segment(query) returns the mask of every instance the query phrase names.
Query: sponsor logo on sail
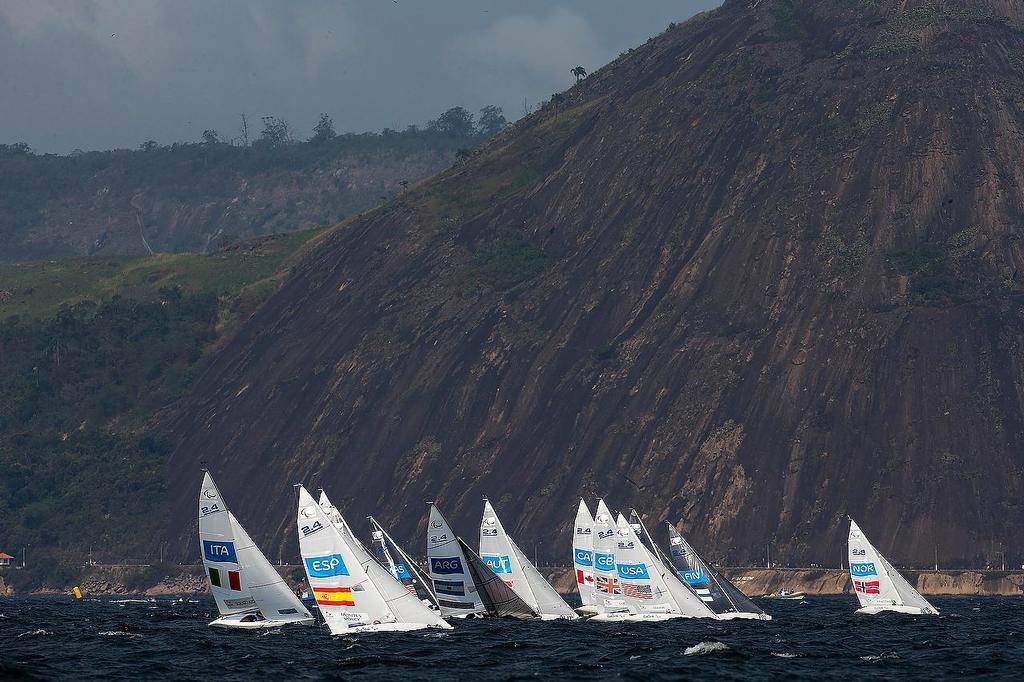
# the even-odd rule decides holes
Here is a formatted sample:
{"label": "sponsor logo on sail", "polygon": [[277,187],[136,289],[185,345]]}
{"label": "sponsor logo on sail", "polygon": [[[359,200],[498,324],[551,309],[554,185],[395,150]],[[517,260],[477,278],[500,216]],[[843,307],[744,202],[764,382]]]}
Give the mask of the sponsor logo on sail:
{"label": "sponsor logo on sail", "polygon": [[486,565],[495,573],[499,574],[512,572],[510,558],[508,555],[482,555],[481,557]]}
{"label": "sponsor logo on sail", "polygon": [[445,558],[430,558],[431,572],[439,575],[452,574],[458,574],[463,573],[463,569],[460,557],[449,557]]}
{"label": "sponsor logo on sail", "polygon": [[626,542],[621,541],[617,543],[617,548],[624,550],[630,550],[635,548],[635,544],[631,540]]}
{"label": "sponsor logo on sail", "polygon": [[465,596],[465,586],[463,581],[454,581],[434,580],[434,585],[435,591],[439,594],[451,596]]}
{"label": "sponsor logo on sail", "polygon": [[875,564],[872,562],[851,562],[850,566],[851,574],[856,577],[863,577],[877,575]]}
{"label": "sponsor logo on sail", "polygon": [[482,536],[487,537],[494,537],[498,535],[498,532],[496,528],[482,528],[481,532]]}
{"label": "sponsor logo on sail", "polygon": [[238,563],[234,543],[230,542],[203,540],[203,553],[205,559],[212,562],[231,563]]}
{"label": "sponsor logo on sail", "polygon": [[303,537],[306,537],[320,531],[324,528],[319,520],[310,525],[301,527],[300,531],[301,531]]}
{"label": "sponsor logo on sail", "polygon": [[879,595],[880,593],[879,581],[870,581],[854,580],[853,582],[855,591],[858,592],[870,595]]}
{"label": "sponsor logo on sail", "polygon": [[615,565],[617,574],[620,578],[631,580],[645,580],[650,578],[646,565],[641,563],[620,563]]}
{"label": "sponsor logo on sail", "polygon": [[202,506],[200,509],[200,514],[204,517],[213,513],[221,511],[221,510],[218,504],[213,504],[208,506]]}
{"label": "sponsor logo on sail", "polygon": [[428,538],[431,544],[442,544],[449,541],[449,537],[446,533],[438,535],[432,535]]}
{"label": "sponsor logo on sail", "polygon": [[682,543],[682,539],[678,537],[674,537],[670,538],[670,545],[675,546],[681,545]]}
{"label": "sponsor logo on sail", "polygon": [[217,497],[216,493],[212,490],[206,488],[203,492],[204,497],[208,499],[216,499]]}
{"label": "sponsor logo on sail", "polygon": [[315,510],[313,506],[306,506],[300,509],[300,515],[306,518],[313,518],[315,515]]}
{"label": "sponsor logo on sail", "polygon": [[430,527],[436,529],[437,529],[442,527],[442,523],[438,520],[434,520],[430,522]]}
{"label": "sponsor logo on sail", "polygon": [[613,536],[615,531],[611,529],[604,531],[598,531],[598,539],[605,539]]}
{"label": "sponsor logo on sail", "polygon": [[307,571],[310,577],[323,578],[338,576],[348,576],[349,572],[340,554],[331,554],[326,556],[312,557],[304,559]]}
{"label": "sponsor logo on sail", "polygon": [[594,566],[597,570],[606,571],[614,571],[614,555],[611,553],[594,553]]}
{"label": "sponsor logo on sail", "polygon": [[592,551],[583,549],[574,549],[574,561],[577,565],[591,567],[594,563],[594,554]]}
{"label": "sponsor logo on sail", "polygon": [[228,607],[234,609],[255,606],[255,600],[251,597],[244,597],[246,598],[232,599],[224,599],[224,604]]}
{"label": "sponsor logo on sail", "polygon": [[592,528],[588,527],[576,527],[576,535],[592,535]]}
{"label": "sponsor logo on sail", "polygon": [[850,551],[853,556],[862,556],[860,557],[866,556],[866,549],[854,548]]}

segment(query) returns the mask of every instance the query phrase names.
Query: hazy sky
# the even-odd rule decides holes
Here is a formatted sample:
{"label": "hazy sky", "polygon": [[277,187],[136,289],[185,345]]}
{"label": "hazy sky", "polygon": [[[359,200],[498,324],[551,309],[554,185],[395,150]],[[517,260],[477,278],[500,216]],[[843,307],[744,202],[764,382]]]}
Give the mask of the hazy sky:
{"label": "hazy sky", "polygon": [[62,152],[136,146],[149,138],[165,143],[198,139],[204,129],[215,128],[225,139],[239,134],[239,112],[247,112],[251,130],[265,114],[283,117],[305,138],[321,111],[331,114],[339,131],[360,131],[420,124],[454,104],[476,110],[489,102],[503,107],[510,121],[522,114],[524,98],[533,103],[567,87],[573,81],[568,69],[578,63],[590,71],[608,62],[617,54],[697,12],[720,4],[719,0],[472,0],[0,0],[0,142],[27,141],[35,150]]}

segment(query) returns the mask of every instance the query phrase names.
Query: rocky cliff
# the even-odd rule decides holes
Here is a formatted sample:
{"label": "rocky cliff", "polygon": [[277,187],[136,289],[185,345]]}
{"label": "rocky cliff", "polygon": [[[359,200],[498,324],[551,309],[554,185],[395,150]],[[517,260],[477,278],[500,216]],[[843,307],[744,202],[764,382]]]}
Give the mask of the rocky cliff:
{"label": "rocky cliff", "polygon": [[295,552],[293,482],[326,487],[353,521],[371,512],[404,540],[421,544],[427,500],[438,500],[458,531],[474,537],[484,494],[527,548],[541,538],[540,558],[565,558],[576,498],[597,495],[680,525],[713,560],[735,564],[761,559],[766,544],[791,563],[832,562],[842,554],[849,513],[895,563],[975,565],[1005,545],[1011,554],[1024,541],[1024,321],[1022,195],[1024,140],[1024,15],[1019,2],[742,0],[674,27],[616,60],[490,142],[472,158],[370,214],[336,227],[198,377],[193,394],[171,422],[180,439],[169,471],[175,506],[168,532],[194,555],[194,508],[201,461],[209,464],[236,514],[270,553]]}

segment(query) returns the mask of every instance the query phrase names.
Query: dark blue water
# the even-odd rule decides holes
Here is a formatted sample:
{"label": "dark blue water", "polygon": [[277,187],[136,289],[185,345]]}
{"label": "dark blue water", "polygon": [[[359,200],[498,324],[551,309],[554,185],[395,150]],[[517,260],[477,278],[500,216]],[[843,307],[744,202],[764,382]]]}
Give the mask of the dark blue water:
{"label": "dark blue water", "polygon": [[216,608],[208,597],[180,603],[167,598],[140,602],[38,598],[0,600],[0,679],[143,679],[148,681],[204,678],[213,681],[264,679],[414,680],[611,679],[666,680],[706,678],[720,680],[808,679],[855,681],[870,679],[1018,679],[1024,676],[1024,598],[953,598],[932,600],[944,614],[937,618],[896,615],[855,616],[855,601],[848,597],[818,597],[803,602],[763,602],[776,619],[772,622],[736,621],[727,622],[677,621],[658,624],[528,623],[505,621],[459,622],[454,630],[332,638],[319,628],[296,628],[283,631],[235,632],[207,628]]}

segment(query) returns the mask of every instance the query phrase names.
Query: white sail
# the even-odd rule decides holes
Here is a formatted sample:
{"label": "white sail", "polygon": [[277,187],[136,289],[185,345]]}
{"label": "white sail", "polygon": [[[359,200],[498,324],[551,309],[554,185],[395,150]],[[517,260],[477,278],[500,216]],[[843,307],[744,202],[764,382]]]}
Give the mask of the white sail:
{"label": "white sail", "polygon": [[574,525],[573,550],[573,566],[575,571],[577,588],[581,599],[582,607],[586,610],[591,610],[595,603],[594,572],[594,545],[593,540],[594,520],[585,501],[581,498]]}
{"label": "white sail", "polygon": [[478,592],[478,588],[470,573],[468,559],[460,546],[456,536],[436,506],[431,504],[427,532],[426,548],[429,566],[429,575],[443,615],[447,617],[459,617],[478,614],[484,614],[487,610]]}
{"label": "white sail", "polygon": [[484,510],[480,528],[480,556],[488,567],[497,575],[534,611],[544,619],[562,618],[574,620],[577,616],[544,578],[505,531],[490,502],[485,500]]}
{"label": "white sail", "polygon": [[628,612],[630,610],[622,598],[621,586],[617,577],[615,567],[615,551],[616,539],[615,522],[603,499],[599,498],[594,519],[594,564],[593,568],[595,589],[595,606],[601,614]]}
{"label": "white sail", "polygon": [[312,622],[313,618],[300,601],[292,592],[284,580],[268,561],[233,515],[228,511],[228,516],[233,527],[238,560],[243,569],[242,578],[263,616],[269,620],[279,622]]}
{"label": "white sail", "polygon": [[235,528],[231,521],[228,509],[210,474],[206,471],[199,496],[198,513],[199,538],[207,580],[221,616],[231,616],[236,614],[255,613],[258,608],[246,581],[242,580],[242,567],[239,561],[236,545]]}
{"label": "white sail", "polygon": [[919,614],[938,614],[937,610],[914,589],[871,544],[856,523],[851,518],[849,534],[849,564],[852,583],[861,608],[859,612],[874,613],[887,610]]}
{"label": "white sail", "polygon": [[325,492],[321,491],[319,508],[330,521],[353,555],[375,591],[379,594],[394,618],[395,624],[386,628],[408,630],[423,627],[451,628],[451,627],[411,592],[392,574],[390,568],[382,565],[353,534],[350,527],[337,509],[330,501]]}
{"label": "white sail", "polygon": [[372,583],[340,531],[333,525],[325,513],[304,488],[299,486],[297,522],[300,551],[308,580],[321,613],[331,633],[336,635],[370,629],[375,625],[395,623],[396,618]]}
{"label": "white sail", "polygon": [[614,555],[616,574],[620,587],[622,598],[629,606],[631,610],[639,614],[659,614],[680,616],[693,614],[683,612],[668,588],[658,562],[643,545],[623,515],[619,513],[615,530],[616,540]]}

